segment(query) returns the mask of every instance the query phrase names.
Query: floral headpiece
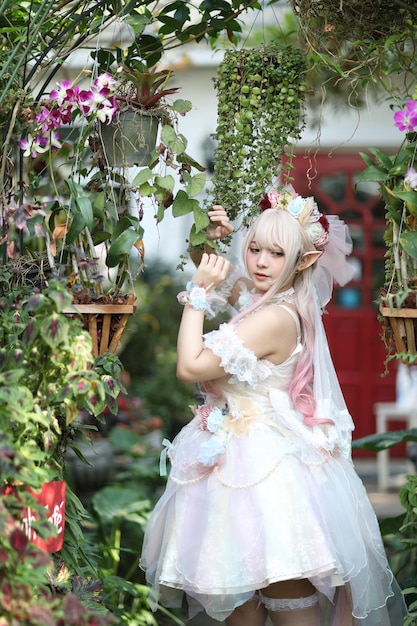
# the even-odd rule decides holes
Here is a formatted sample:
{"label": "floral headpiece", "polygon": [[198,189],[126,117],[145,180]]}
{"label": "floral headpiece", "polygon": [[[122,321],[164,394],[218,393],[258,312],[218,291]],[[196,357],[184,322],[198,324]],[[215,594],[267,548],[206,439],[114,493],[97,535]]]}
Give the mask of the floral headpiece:
{"label": "floral headpiece", "polygon": [[325,215],[320,212],[316,203],[313,197],[304,198],[292,191],[286,190],[280,193],[275,189],[270,189],[263,197],[260,203],[260,208],[261,212],[271,208],[285,210],[293,216],[300,224],[306,232],[309,238],[317,250],[322,250],[329,241],[329,222]]}

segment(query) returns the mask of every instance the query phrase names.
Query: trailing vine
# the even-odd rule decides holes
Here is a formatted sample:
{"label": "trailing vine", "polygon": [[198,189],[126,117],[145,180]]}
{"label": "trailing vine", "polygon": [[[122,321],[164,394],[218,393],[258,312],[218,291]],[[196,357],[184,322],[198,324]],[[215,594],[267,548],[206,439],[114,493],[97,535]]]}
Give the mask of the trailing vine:
{"label": "trailing vine", "polygon": [[283,182],[288,179],[291,168],[291,146],[299,137],[304,125],[305,67],[304,58],[300,50],[293,46],[270,45],[258,48],[226,51],[223,61],[219,66],[215,84],[218,96],[218,117],[216,133],[215,175],[213,179],[213,202],[224,205],[232,221],[241,215],[245,224],[249,221],[252,215],[258,212],[260,198],[278,175],[282,157],[288,147],[288,161],[281,176]]}

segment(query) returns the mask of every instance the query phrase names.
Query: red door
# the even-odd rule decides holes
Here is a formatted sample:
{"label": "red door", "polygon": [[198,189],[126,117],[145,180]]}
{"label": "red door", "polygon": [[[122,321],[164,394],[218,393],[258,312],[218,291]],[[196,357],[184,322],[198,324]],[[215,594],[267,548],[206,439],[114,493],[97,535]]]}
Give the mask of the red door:
{"label": "red door", "polygon": [[[318,154],[309,159],[300,154],[295,161],[294,186],[297,192],[304,196],[314,195],[319,206],[326,214],[338,214],[349,226],[353,242],[352,262],[356,269],[355,279],[343,288],[335,288],[334,297],[327,310],[329,314],[323,317],[331,351],[340,382],[348,407],[356,426],[354,434],[355,439],[375,432],[376,428],[373,406],[376,402],[395,401],[395,387],[396,363],[391,361],[389,374],[384,376],[385,347],[380,337],[381,328],[377,319],[378,311],[375,301],[384,276],[384,261],[385,247],[383,236],[385,228],[384,207],[374,187],[368,184],[355,185],[359,172],[365,167],[362,159],[356,154],[347,153],[338,155]],[[364,452],[355,452],[360,456]]]}

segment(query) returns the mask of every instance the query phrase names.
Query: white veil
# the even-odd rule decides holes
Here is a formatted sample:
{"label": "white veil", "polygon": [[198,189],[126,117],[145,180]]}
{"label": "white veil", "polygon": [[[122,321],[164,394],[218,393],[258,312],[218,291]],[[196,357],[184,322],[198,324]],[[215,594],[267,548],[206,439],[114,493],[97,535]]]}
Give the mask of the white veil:
{"label": "white veil", "polygon": [[352,279],[355,270],[346,257],[352,252],[352,242],[347,225],[336,216],[326,216],[329,222],[329,240],[313,272],[314,290],[315,339],[314,352],[314,376],[313,391],[316,403],[315,417],[322,419],[330,419],[334,424],[334,430],[335,441],[345,458],[351,458],[351,433],[354,428],[353,421],[348,411],[333,364],[322,319],[323,310],[331,298],[334,283],[343,286]]}

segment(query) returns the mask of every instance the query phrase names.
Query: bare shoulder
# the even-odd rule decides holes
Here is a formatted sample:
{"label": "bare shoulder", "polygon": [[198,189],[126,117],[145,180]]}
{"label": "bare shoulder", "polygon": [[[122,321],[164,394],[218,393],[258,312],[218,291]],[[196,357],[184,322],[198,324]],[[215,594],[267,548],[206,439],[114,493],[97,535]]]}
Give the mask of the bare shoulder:
{"label": "bare shoulder", "polygon": [[[252,350],[258,358],[266,358],[277,364],[281,362],[287,358],[295,348],[297,340],[297,327],[292,315],[283,307],[273,305],[269,305],[251,314],[240,323],[236,329],[238,334],[243,340],[246,346]],[[288,307],[296,313],[296,308],[288,303]]]}

